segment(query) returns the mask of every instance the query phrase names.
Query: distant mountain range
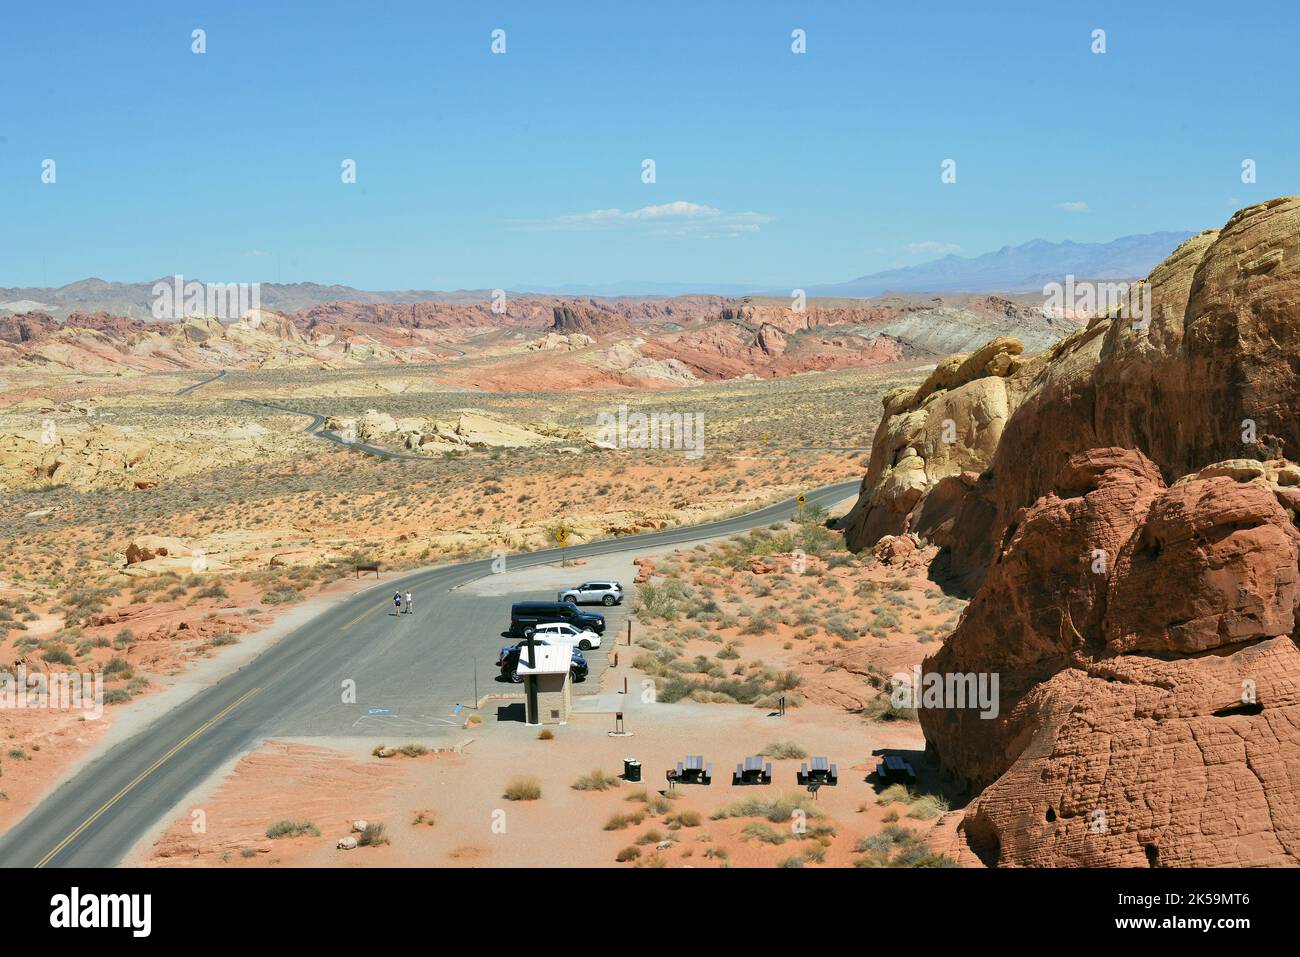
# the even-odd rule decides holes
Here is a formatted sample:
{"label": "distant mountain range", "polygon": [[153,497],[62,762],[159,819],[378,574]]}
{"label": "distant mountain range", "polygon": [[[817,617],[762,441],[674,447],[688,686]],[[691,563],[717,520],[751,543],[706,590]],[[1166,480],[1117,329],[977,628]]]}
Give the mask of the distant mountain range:
{"label": "distant mountain range", "polygon": [[[973,257],[947,256],[927,263],[869,274],[845,282],[806,287],[807,295],[820,297],[869,298],[888,292],[1028,292],[1070,275],[1091,279],[1122,279],[1143,277],[1193,233],[1187,232],[1160,232],[1122,237],[1106,243],[1051,242],[1036,240]],[[156,282],[171,282],[171,276],[145,282],[124,283],[92,278],[55,288],[0,288],[0,313],[44,312],[62,320],[71,312],[100,312],[146,320],[152,318],[153,289]],[[436,291],[432,290],[366,291],[346,286],[311,283],[261,283],[260,307],[288,313],[333,302],[409,304],[419,302],[476,302],[490,299],[490,290]],[[627,281],[603,284],[573,284],[528,288],[525,292],[544,295],[637,298],[708,294],[736,297],[751,294],[789,296],[790,290],[735,284]]]}
{"label": "distant mountain range", "polygon": [[1116,279],[1143,278],[1189,236],[1191,232],[1161,232],[1123,237],[1104,243],[1050,242],[1038,239],[971,258],[949,255],[930,262],[865,275],[846,282],[807,288],[807,295],[860,298],[873,297],[888,291],[985,292],[1024,292],[1041,289],[1045,283],[1062,281],[1066,275],[1090,279]]}

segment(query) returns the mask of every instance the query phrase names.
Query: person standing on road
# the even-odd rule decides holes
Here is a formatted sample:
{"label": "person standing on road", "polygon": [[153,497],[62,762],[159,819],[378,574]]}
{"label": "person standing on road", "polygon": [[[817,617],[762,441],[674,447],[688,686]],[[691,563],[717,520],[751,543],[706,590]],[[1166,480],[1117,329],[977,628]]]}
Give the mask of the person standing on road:
{"label": "person standing on road", "polygon": [[400,591],[395,591],[393,598],[396,613],[400,615],[402,612],[402,596]]}
{"label": "person standing on road", "polygon": [[406,613],[413,613],[413,599],[411,591],[407,590],[405,594],[405,607]]}

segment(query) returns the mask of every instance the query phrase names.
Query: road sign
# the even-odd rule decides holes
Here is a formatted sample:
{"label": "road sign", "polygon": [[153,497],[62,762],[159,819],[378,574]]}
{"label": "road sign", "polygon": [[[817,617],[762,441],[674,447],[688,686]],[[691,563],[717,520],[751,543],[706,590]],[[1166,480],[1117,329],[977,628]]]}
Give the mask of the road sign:
{"label": "road sign", "polygon": [[568,535],[568,529],[561,527],[554,532],[554,536],[557,541],[562,547],[567,545]]}
{"label": "road sign", "polygon": [[807,499],[805,493],[800,493],[796,498],[796,503],[799,509],[803,509],[807,503]]}

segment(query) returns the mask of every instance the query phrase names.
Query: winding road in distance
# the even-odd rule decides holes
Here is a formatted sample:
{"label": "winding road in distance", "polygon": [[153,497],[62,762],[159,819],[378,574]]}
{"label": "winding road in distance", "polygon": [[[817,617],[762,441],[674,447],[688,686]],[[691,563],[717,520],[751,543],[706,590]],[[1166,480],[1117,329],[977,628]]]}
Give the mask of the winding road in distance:
{"label": "winding road in distance", "polygon": [[324,429],[326,417],[317,413],[304,411],[253,400],[243,399],[243,403],[274,411],[303,416],[312,420],[305,431],[309,434],[344,448],[364,453],[388,461],[400,461],[437,462],[438,458],[428,455],[404,453],[391,450],[359,441],[348,441],[332,431]]}
{"label": "winding road in distance", "polygon": [[176,397],[184,396],[193,392],[201,387],[223,378],[227,375],[227,370],[223,369],[209,378],[189,386],[183,388],[175,393]]}
{"label": "winding road in distance", "polygon": [[[451,590],[492,573],[492,558],[418,571],[358,594],[322,612],[237,670],[158,717],[150,725],[86,765],[0,837],[0,867],[109,867],[116,863],[196,786],[227,762],[269,737],[364,735],[426,739],[463,733],[452,715],[457,703],[474,704],[475,689],[494,690],[495,658],[508,617],[509,598],[488,598]],[[796,501],[788,499],[750,513],[710,523],[567,546],[562,557],[572,559],[691,543],[745,531],[790,517]],[[807,491],[806,504],[829,506],[855,494],[861,485],[856,479]],[[560,548],[509,555],[510,571],[561,559]],[[394,616],[390,596],[393,589],[411,590],[418,598],[413,616]],[[356,681],[357,704],[342,704],[340,690],[343,679]],[[361,451],[372,451],[334,437],[330,440]]]}

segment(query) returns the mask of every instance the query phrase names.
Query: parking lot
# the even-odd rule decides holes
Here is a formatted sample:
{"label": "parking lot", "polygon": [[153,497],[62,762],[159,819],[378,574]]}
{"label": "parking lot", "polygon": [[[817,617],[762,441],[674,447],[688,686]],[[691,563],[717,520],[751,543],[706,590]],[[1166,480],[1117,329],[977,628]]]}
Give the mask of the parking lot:
{"label": "parking lot", "polygon": [[[601,647],[583,653],[591,668],[587,680],[573,686],[576,695],[597,694],[612,651],[621,647],[626,655],[627,623],[635,597],[634,579],[637,570],[630,558],[627,554],[589,559],[586,564],[562,566],[558,563],[505,572],[475,581],[456,590],[460,596],[472,595],[491,601],[493,609],[499,609],[500,626],[491,634],[499,646],[511,643],[498,634],[510,626],[510,604],[521,601],[555,601],[561,590],[589,580],[611,579],[622,583],[625,597],[622,604],[608,607],[599,604],[581,605],[581,610],[603,615],[607,622]],[[518,686],[500,684],[484,690],[511,693]]]}

